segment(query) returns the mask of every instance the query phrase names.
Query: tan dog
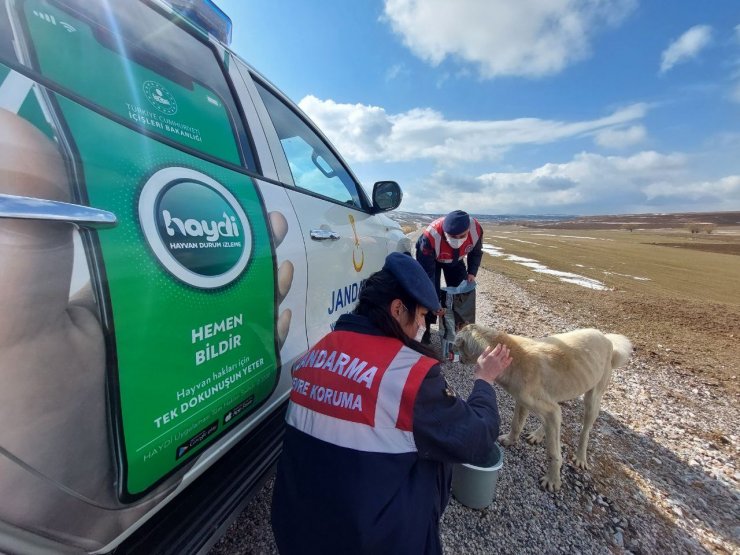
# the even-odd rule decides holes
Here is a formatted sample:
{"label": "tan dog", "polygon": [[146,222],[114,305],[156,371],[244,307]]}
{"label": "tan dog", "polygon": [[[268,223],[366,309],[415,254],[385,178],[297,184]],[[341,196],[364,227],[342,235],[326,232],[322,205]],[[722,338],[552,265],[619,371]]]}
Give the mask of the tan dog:
{"label": "tan dog", "polygon": [[488,345],[504,344],[509,347],[513,361],[496,382],[515,398],[516,402],[510,434],[499,437],[501,445],[510,446],[517,441],[530,410],[539,415],[543,423],[537,430],[527,435],[527,441],[538,445],[545,437],[550,464],[547,474],[540,479],[540,484],[550,491],[558,490],[561,484],[560,471],[562,463],[560,434],[561,416],[560,402],[570,400],[584,394],[584,418],[575,460],[576,467],[587,469],[587,445],[591,429],[600,409],[601,398],[610,381],[613,370],[627,363],[633,347],[625,336],[613,334],[605,334],[595,329],[581,329],[551,336],[538,340],[494,331],[475,324],[466,325],[456,336],[454,346],[463,363],[473,363]]}

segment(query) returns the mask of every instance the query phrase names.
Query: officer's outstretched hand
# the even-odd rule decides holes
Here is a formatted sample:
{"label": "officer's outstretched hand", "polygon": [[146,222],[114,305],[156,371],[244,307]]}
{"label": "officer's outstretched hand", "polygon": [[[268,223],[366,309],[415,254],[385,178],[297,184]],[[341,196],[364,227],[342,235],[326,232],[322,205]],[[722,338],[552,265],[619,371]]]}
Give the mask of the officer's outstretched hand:
{"label": "officer's outstretched hand", "polygon": [[495,347],[487,346],[483,353],[477,358],[477,367],[474,375],[475,379],[482,379],[491,384],[498,378],[511,363],[512,361],[508,347],[498,343]]}

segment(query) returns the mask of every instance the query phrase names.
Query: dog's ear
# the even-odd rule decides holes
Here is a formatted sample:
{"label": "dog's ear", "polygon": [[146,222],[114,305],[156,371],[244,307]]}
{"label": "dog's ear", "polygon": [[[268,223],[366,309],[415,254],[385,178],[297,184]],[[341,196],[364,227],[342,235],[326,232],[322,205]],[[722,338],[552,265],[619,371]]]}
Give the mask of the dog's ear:
{"label": "dog's ear", "polygon": [[474,324],[469,324],[457,333],[454,342],[454,349],[460,356],[461,362],[468,364],[476,361],[480,353],[477,347],[477,342],[474,336]]}

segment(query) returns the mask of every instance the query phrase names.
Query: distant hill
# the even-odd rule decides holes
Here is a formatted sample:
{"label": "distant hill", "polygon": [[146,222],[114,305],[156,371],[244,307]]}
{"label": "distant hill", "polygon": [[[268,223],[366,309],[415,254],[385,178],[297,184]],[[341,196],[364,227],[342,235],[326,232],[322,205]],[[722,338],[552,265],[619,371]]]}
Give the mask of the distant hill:
{"label": "distant hill", "polygon": [[[482,223],[509,225],[520,225],[525,227],[573,229],[610,229],[632,225],[642,228],[661,228],[684,227],[689,224],[713,224],[717,226],[740,226],[740,211],[728,212],[698,212],[694,213],[599,215],[593,216],[558,215],[472,215]],[[424,227],[444,214],[422,214],[400,211],[388,212],[389,217],[410,230]]]}
{"label": "distant hill", "polygon": [[439,216],[434,215],[422,214],[400,211],[392,211],[385,214],[398,223],[404,228],[422,228],[424,227],[433,221]]}
{"label": "distant hill", "polygon": [[[578,216],[566,215],[510,215],[506,214],[498,215],[491,215],[471,214],[482,223],[515,224],[525,222],[540,223],[559,222],[575,218]],[[436,219],[446,214],[424,214],[400,211],[393,211],[386,214],[401,225],[424,227]]]}
{"label": "distant hill", "polygon": [[723,226],[740,226],[740,211],[733,212],[710,212],[655,214],[637,214],[582,216],[568,218],[555,222],[540,222],[523,220],[520,224],[529,227],[572,229],[610,229],[629,226],[633,226],[645,229],[672,228],[681,228],[693,224],[710,224],[718,227]]}

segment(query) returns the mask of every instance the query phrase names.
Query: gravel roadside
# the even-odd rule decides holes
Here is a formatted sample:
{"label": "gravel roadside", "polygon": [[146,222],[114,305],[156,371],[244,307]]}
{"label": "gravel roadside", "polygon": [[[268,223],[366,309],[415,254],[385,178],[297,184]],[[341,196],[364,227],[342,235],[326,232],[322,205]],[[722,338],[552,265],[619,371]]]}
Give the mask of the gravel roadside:
{"label": "gravel roadside", "polygon": [[[563,487],[555,494],[540,490],[538,480],[547,467],[544,446],[530,446],[524,441],[506,450],[493,505],[483,510],[472,510],[452,499],[442,519],[442,539],[447,554],[528,553],[740,553],[740,474],[737,467],[740,414],[736,399],[705,387],[699,378],[685,377],[677,379],[672,367],[657,363],[638,348],[627,367],[616,371],[602,402],[601,413],[594,426],[589,447],[590,471],[582,472],[570,464],[580,428],[582,401],[563,403]],[[557,312],[557,307],[544,306],[506,277],[482,268],[478,276],[477,322],[516,334],[537,337],[587,326],[588,322],[572,322]],[[277,553],[269,524],[271,482],[250,504],[211,551],[210,555]],[[472,385],[470,367],[448,362],[445,371],[448,381],[461,395],[466,397]],[[503,433],[508,431],[514,404],[512,398],[497,386]],[[536,429],[538,421],[530,415],[524,432]],[[602,331],[620,333],[618,329]]]}

